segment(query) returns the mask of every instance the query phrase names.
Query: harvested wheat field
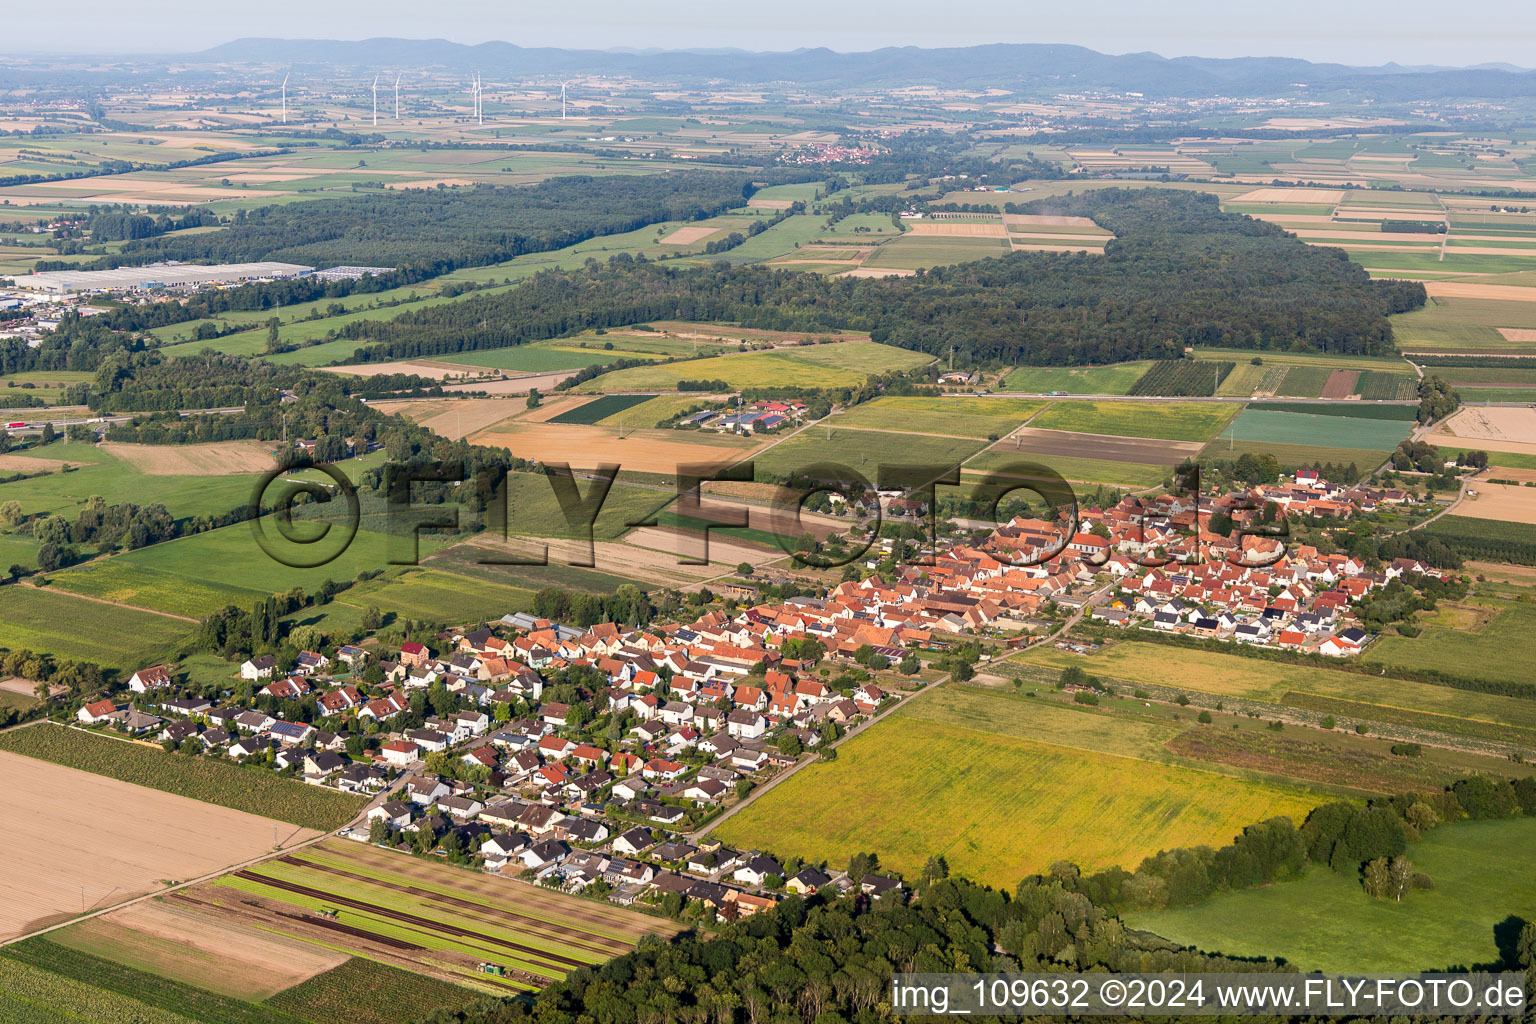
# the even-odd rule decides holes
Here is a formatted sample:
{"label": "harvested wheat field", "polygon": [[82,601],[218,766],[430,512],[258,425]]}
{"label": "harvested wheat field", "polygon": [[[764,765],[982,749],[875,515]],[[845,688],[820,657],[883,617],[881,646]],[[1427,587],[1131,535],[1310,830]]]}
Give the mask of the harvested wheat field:
{"label": "harvested wheat field", "polygon": [[214,916],[188,906],[156,900],[139,903],[51,934],[51,940],[61,945],[122,963],[157,975],[247,1001],[258,1002],[347,961],[347,955],[274,932],[263,931]]}
{"label": "harvested wheat field", "polygon": [[1003,214],[1004,225],[1013,226],[1046,227],[1074,227],[1090,229],[1094,231],[1105,231],[1092,218],[1077,216],[1045,215]]}
{"label": "harvested wheat field", "polygon": [[747,203],[747,207],[753,209],[783,210],[788,209],[793,205],[793,200],[778,200],[762,198],[752,198]]}
{"label": "harvested wheat field", "polygon": [[468,438],[476,444],[507,448],[516,456],[541,462],[564,462],[578,468],[590,468],[603,463],[617,463],[626,471],[674,475],[680,465],[738,462],[764,446],[762,442],[704,435],[693,441],[684,432],[655,429],[633,429],[620,438],[616,429],[592,425],[517,422],[501,422]]}
{"label": "harvested wheat field", "polygon": [[[1536,487],[1492,483],[1482,480],[1472,488],[1478,492],[1476,496],[1467,496],[1455,509],[1455,515],[1536,525]],[[1500,478],[1514,478],[1515,474],[1511,470],[1499,469],[1495,471]]]}
{"label": "harvested wheat field", "polygon": [[100,448],[146,474],[160,476],[218,476],[265,472],[276,467],[272,442],[250,441],[232,441],[215,443],[180,445],[145,445],[129,443],[103,443]]}
{"label": "harvested wheat field", "polygon": [[[1536,329],[1522,328],[1498,328],[1499,333],[1507,340],[1514,342],[1527,343],[1536,342]],[[1536,359],[1531,364],[1536,368]]]}
{"label": "harvested wheat field", "polygon": [[8,752],[0,752],[0,819],[7,822],[6,870],[0,877],[0,940],[11,937],[160,888],[167,881],[198,877],[272,850],[275,837],[286,845],[320,834],[260,817]]}
{"label": "harvested wheat field", "polygon": [[57,471],[65,465],[65,461],[45,458],[4,454],[0,456],[0,471],[36,473]]}
{"label": "harvested wheat field", "polygon": [[485,429],[527,409],[526,397],[493,398],[376,403],[374,407],[386,413],[398,413],[441,436],[456,440]]}
{"label": "harvested wheat field", "polygon": [[1428,281],[1424,283],[1427,294],[1431,297],[1444,297],[1522,301],[1536,301],[1536,288],[1502,285],[1491,285],[1465,281],[1454,280],[1450,281]]}
{"label": "harvested wheat field", "polygon": [[925,221],[909,225],[907,234],[914,236],[939,236],[990,237],[1001,238],[1006,236],[1008,229],[1001,223],[973,223],[940,221],[942,222]]}
{"label": "harvested wheat field", "polygon": [[786,555],[779,548],[747,543],[732,539],[729,533],[710,531],[706,543],[704,531],[685,530],[668,527],[644,527],[634,531],[626,537],[626,543],[638,548],[648,549],[664,554],[673,559],[673,563],[704,561],[707,549],[708,564],[729,567],[745,563],[759,565]]}
{"label": "harvested wheat field", "polygon": [[538,407],[516,417],[521,423],[542,423],[596,400],[593,396],[586,395],[578,396],[562,396],[545,398]]}
{"label": "harvested wheat field", "polygon": [[691,225],[678,228],[660,239],[659,244],[688,245],[700,241],[716,233],[719,229],[713,226]]}
{"label": "harvested wheat field", "polygon": [[[666,551],[629,544],[623,541],[595,541],[589,545],[584,541],[543,537],[536,538],[480,536],[468,542],[463,548],[485,552],[481,556],[487,563],[512,558],[527,561],[545,557],[550,566],[574,565],[589,566],[597,571],[649,586],[687,588],[707,578],[722,574],[719,566],[680,565],[675,545]],[[761,550],[754,550],[754,558],[761,560]],[[715,554],[716,542],[711,541],[711,554]],[[428,556],[426,564],[431,565],[434,556]]]}
{"label": "harvested wheat field", "polygon": [[399,361],[357,364],[340,366],[318,367],[326,371],[366,377],[382,375],[405,374],[440,380],[449,377],[457,377],[472,374],[476,368],[470,365],[429,360],[407,360]]}
{"label": "harvested wheat field", "polygon": [[1242,204],[1253,203],[1309,204],[1340,203],[1344,193],[1340,190],[1305,188],[1267,187],[1255,189],[1234,198],[1230,202]]}
{"label": "harvested wheat field", "polygon": [[1432,444],[1446,444],[1512,453],[1536,454],[1536,410],[1528,407],[1465,407],[1453,415],[1425,440]]}

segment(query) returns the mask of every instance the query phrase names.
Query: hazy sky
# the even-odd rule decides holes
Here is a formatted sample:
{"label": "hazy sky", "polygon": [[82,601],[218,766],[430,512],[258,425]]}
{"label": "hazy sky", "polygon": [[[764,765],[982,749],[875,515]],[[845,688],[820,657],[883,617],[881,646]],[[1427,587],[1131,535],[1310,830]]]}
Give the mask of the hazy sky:
{"label": "hazy sky", "polygon": [[1109,53],[1152,51],[1167,56],[1290,56],[1357,64],[1400,63],[1458,65],[1503,61],[1529,67],[1536,62],[1536,17],[1528,3],[1511,0],[1298,0],[1263,5],[1225,0],[1098,0],[1086,3],[1003,0],[970,4],[909,0],[785,0],[749,4],[741,0],[576,0],[538,3],[485,0],[267,0],[219,3],[193,0],[37,0],[8,5],[5,50],[114,52],[195,50],[244,36],[353,39],[383,36],[591,48],[737,47],[764,51],[823,45],[846,52],[892,45],[951,46],[991,42],[1071,42]]}

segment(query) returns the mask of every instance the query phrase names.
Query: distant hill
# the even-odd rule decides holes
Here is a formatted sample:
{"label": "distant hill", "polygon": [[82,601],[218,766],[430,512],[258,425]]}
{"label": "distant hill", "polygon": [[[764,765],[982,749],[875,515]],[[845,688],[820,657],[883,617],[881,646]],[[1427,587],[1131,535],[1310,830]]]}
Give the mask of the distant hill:
{"label": "distant hill", "polygon": [[251,62],[344,67],[455,67],[517,77],[586,74],[621,74],[669,82],[714,80],[736,85],[792,84],[837,87],[916,85],[991,86],[1026,92],[1101,90],[1141,93],[1148,97],[1273,96],[1312,95],[1337,99],[1404,101],[1455,97],[1506,98],[1536,95],[1536,72],[1503,66],[1468,68],[1355,67],[1285,58],[1166,58],[1153,53],[1107,55],[1079,46],[1051,44],[1001,44],[953,48],[900,47],[845,54],[822,48],[766,53],[725,50],[668,51],[578,50],[520,47],[503,41],[469,45],[440,40],[375,39],[352,41],[245,38],[182,58],[210,62]]}

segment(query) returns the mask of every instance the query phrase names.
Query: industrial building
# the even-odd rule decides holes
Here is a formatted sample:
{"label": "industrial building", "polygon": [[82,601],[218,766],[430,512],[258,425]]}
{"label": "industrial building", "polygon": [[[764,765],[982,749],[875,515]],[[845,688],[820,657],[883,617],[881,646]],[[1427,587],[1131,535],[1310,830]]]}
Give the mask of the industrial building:
{"label": "industrial building", "polygon": [[95,271],[52,271],[11,277],[16,288],[51,293],[125,291],[142,291],[156,288],[177,289],[296,277],[314,270],[307,266],[275,262],[208,265],[169,263]]}

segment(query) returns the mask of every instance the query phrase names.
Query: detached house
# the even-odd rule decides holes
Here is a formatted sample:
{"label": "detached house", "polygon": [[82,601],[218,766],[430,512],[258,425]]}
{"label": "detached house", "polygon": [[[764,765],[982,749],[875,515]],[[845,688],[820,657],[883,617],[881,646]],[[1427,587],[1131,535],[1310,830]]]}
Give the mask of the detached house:
{"label": "detached house", "polygon": [[240,678],[247,680],[254,680],[270,678],[274,672],[275,660],[272,655],[261,655],[244,661],[240,667]]}
{"label": "detached house", "polygon": [[172,680],[167,666],[160,665],[135,672],[129,679],[127,685],[132,692],[142,694],[154,689],[171,685]]}

